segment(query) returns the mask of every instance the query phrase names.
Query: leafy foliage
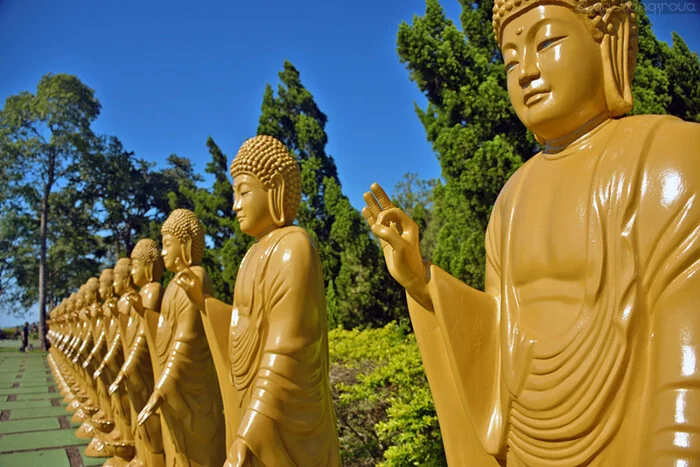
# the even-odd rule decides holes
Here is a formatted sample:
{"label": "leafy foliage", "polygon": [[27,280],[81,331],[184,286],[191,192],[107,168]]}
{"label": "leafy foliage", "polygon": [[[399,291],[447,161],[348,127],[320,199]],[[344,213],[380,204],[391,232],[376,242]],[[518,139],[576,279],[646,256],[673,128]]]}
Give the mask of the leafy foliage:
{"label": "leafy foliage", "polygon": [[418,465],[446,465],[438,422],[427,381],[414,335],[405,333],[396,323],[391,323],[382,328],[349,331],[338,328],[329,332],[329,345],[331,368],[331,381],[341,444],[341,453],[344,465],[372,465],[395,466]]}

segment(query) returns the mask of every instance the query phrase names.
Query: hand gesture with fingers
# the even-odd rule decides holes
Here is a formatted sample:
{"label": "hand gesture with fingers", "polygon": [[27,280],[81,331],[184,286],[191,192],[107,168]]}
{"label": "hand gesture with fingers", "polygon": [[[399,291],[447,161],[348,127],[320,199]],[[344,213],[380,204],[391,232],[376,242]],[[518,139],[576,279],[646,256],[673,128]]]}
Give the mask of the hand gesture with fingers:
{"label": "hand gesture with fingers", "polygon": [[419,245],[419,233],[417,224],[403,211],[393,205],[384,190],[375,182],[371,187],[371,192],[364,193],[364,199],[367,205],[362,209],[362,213],[374,233],[380,240],[389,272],[407,291],[413,298],[428,308],[432,308],[429,304],[430,300],[427,288],[427,271],[422,258]]}
{"label": "hand gesture with fingers", "polygon": [[138,426],[142,426],[150,416],[152,416],[157,408],[162,404],[163,398],[159,390],[156,388],[150,398],[148,402],[141,411],[138,416],[137,420]]}
{"label": "hand gesture with fingers", "polygon": [[136,293],[131,293],[126,296],[126,301],[130,307],[134,309],[139,315],[143,315],[144,309],[142,304],[142,300],[140,295]]}
{"label": "hand gesture with fingers", "polygon": [[179,258],[175,258],[175,263],[178,271],[173,279],[177,285],[183,289],[192,303],[201,310],[204,310],[204,302],[203,287],[200,278],[186,265]]}

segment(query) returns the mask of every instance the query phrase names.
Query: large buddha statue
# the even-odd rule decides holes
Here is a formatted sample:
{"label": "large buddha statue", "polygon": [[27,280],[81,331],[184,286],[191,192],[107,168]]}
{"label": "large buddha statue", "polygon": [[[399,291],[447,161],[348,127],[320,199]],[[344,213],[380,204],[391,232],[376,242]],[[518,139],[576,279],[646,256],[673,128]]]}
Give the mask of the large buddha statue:
{"label": "large buddha statue", "polygon": [[508,93],[519,118],[545,148],[517,171],[503,188],[493,209],[486,235],[486,292],[476,291],[420,257],[417,224],[390,202],[380,186],[372,185],[363,214],[382,243],[389,272],[407,289],[410,314],[434,398],[449,462],[453,465],[566,466],[698,465],[700,454],[700,126],[669,116],[622,116],[632,108],[631,84],[637,50],[637,26],[631,3],[618,0],[497,0],[494,9],[494,30],[506,64]]}
{"label": "large buddha statue", "polygon": [[[182,288],[171,282],[168,286],[163,297],[156,339],[156,348],[159,367],[163,370],[157,380],[152,394],[138,417],[138,424],[143,425],[156,409],[160,409],[175,446],[174,454],[166,453],[166,465],[219,467],[225,462],[225,430],[222,401],[213,360],[207,341],[199,311],[190,301]],[[183,209],[175,209],[162,226],[163,244],[162,254],[166,268],[176,273],[188,268],[201,275],[202,283],[209,281],[200,265],[204,249],[204,231],[193,212]]]}
{"label": "large buddha statue", "polygon": [[298,165],[281,142],[270,136],[258,136],[245,141],[231,165],[235,202],[233,207],[243,232],[255,238],[255,242],[247,253],[238,270],[232,305],[223,303],[208,295],[196,272],[184,270],[173,281],[186,290],[192,301],[208,315],[230,316],[230,331],[228,337],[228,366],[219,377],[232,386],[232,412],[226,412],[234,435],[228,450],[227,466],[259,465],[274,466],[340,466],[339,446],[330,389],[325,297],[320,259],[315,245],[305,229],[292,225],[299,209],[301,194],[301,177]]}

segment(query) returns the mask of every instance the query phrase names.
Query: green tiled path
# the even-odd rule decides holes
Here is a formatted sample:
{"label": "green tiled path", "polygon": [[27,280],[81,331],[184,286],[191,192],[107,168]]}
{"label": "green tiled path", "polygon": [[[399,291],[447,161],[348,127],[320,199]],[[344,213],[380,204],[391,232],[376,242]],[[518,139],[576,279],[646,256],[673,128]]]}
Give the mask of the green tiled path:
{"label": "green tiled path", "polygon": [[[66,411],[62,396],[58,393],[46,358],[47,354],[39,352],[21,353],[16,350],[4,349],[4,341],[0,342],[0,466],[35,467],[85,467],[101,465],[107,459],[92,459],[84,456],[84,449],[88,441],[76,438],[74,433],[78,425],[70,422],[71,413]],[[70,462],[67,449],[80,453],[80,461],[74,456],[74,464]]]}

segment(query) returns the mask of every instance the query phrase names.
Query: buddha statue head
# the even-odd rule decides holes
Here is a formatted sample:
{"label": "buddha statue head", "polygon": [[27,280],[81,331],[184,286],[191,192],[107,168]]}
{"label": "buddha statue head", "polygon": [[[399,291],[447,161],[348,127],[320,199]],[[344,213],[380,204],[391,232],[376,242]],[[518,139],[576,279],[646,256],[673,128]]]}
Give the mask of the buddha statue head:
{"label": "buddha statue head", "polygon": [[638,48],[636,17],[629,0],[496,0],[493,9],[493,26],[496,39],[501,48],[507,73],[507,86],[512,105],[523,124],[534,133],[540,143],[556,142],[578,133],[583,134],[606,119],[621,116],[632,108],[631,86]]}
{"label": "buddha statue head", "polygon": [[97,307],[92,306],[98,302],[99,296],[99,288],[100,286],[98,278],[92,277],[86,282],[84,290],[84,294],[85,306],[90,309],[90,314],[93,319],[97,317]]}
{"label": "buddha statue head", "polygon": [[233,184],[235,202],[233,208],[243,232],[254,237],[259,238],[274,229],[292,224],[298,212],[301,199],[301,174],[298,164],[284,144],[271,136],[259,135],[244,142],[233,161],[230,168]]}
{"label": "buddha statue head", "polygon": [[131,274],[134,284],[140,288],[151,282],[160,282],[164,271],[164,265],[160,250],[156,242],[151,239],[143,239],[138,241],[131,253]]}
{"label": "buddha statue head", "polygon": [[119,295],[123,295],[133,290],[133,283],[131,277],[131,258],[120,258],[117,262],[114,268],[114,279],[113,284],[115,293]]}
{"label": "buddha statue head", "polygon": [[178,273],[186,267],[201,264],[205,245],[204,238],[204,231],[195,214],[187,209],[175,209],[161,227],[163,246],[161,253],[166,269]]}
{"label": "buddha statue head", "polygon": [[114,290],[113,286],[114,278],[113,270],[109,268],[103,270],[100,276],[99,281],[100,286],[99,291],[101,298],[106,301],[114,296]]}

